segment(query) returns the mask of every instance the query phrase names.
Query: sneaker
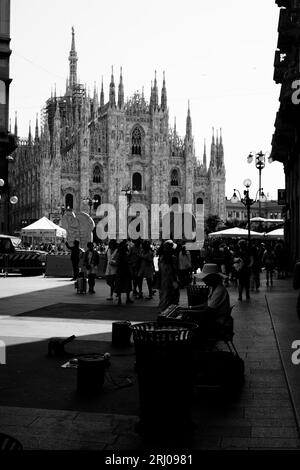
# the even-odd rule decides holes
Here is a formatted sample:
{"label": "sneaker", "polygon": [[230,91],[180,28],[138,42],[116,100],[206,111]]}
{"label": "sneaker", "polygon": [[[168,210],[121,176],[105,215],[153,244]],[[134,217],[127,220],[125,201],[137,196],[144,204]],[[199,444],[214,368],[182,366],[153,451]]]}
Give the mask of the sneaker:
{"label": "sneaker", "polygon": [[93,290],[89,290],[90,295],[91,294],[95,294],[95,291]]}

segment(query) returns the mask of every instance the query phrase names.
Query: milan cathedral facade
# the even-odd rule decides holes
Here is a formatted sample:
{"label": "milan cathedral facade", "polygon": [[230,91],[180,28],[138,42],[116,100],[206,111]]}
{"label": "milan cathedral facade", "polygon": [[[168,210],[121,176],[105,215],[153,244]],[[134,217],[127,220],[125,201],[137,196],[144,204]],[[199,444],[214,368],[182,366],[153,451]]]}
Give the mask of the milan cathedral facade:
{"label": "milan cathedral facade", "polygon": [[[95,89],[92,97],[77,79],[77,57],[74,32],[72,28],[72,40],[69,58],[69,75],[64,96],[57,97],[55,93],[49,98],[43,111],[43,118],[40,130],[37,119],[34,135],[29,127],[28,139],[19,139],[19,146],[14,155],[15,161],[10,167],[10,186],[17,195],[19,201],[10,215],[12,231],[17,229],[45,215],[58,223],[64,209],[89,212],[97,223],[96,208],[101,203],[117,204],[122,190],[130,190],[133,202],[139,202],[150,208],[151,204],[204,204],[204,215],[218,215],[225,221],[225,176],[224,155],[221,130],[215,136],[213,130],[209,165],[207,161],[205,145],[202,161],[196,158],[192,130],[192,121],[189,106],[187,112],[185,137],[181,138],[177,133],[176,124],[170,129],[165,76],[159,94],[156,75],[151,88],[150,101],[146,100],[144,93],[137,92],[125,101],[123,78],[121,69],[118,86],[115,85],[115,78],[112,70],[108,96],[106,100],[102,84],[100,97]],[[16,118],[14,133],[18,135]]]}

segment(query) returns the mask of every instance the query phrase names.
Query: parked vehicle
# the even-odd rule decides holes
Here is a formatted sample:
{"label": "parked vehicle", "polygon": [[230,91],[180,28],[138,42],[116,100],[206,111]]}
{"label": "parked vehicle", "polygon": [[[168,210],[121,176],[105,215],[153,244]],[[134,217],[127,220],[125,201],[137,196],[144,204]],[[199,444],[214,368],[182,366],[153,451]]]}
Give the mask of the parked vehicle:
{"label": "parked vehicle", "polygon": [[39,275],[45,273],[47,252],[39,250],[28,250],[24,248],[20,248],[21,240],[17,237],[6,235],[0,235],[0,272],[5,275],[9,273],[20,273],[23,275]]}

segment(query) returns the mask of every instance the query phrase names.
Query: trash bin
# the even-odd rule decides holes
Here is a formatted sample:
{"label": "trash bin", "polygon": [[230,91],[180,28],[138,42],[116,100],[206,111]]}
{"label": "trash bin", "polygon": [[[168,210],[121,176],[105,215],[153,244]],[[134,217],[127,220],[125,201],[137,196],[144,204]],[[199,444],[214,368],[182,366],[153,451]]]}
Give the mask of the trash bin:
{"label": "trash bin", "polygon": [[165,322],[151,322],[136,324],[132,327],[136,358],[136,369],[138,380],[140,408],[140,417],[139,430],[145,434],[158,435],[165,437],[184,434],[191,429],[190,410],[192,387],[192,343],[193,331],[197,328],[196,324],[173,320]]}
{"label": "trash bin", "polygon": [[82,356],[78,357],[77,380],[77,389],[79,392],[92,394],[98,392],[102,389],[104,383],[105,369],[105,361],[103,356],[94,354],[96,355],[90,355]]}

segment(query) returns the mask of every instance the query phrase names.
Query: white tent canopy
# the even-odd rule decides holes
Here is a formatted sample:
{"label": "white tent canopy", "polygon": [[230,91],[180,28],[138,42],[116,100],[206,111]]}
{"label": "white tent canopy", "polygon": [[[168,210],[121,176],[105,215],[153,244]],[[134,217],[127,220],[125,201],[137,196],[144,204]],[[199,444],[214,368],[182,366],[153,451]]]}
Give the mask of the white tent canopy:
{"label": "white tent canopy", "polygon": [[66,230],[59,226],[55,224],[50,220],[46,217],[42,217],[42,218],[26,227],[23,228],[21,232],[24,236],[39,238],[66,238]]}
{"label": "white tent canopy", "polygon": [[250,219],[250,222],[259,222],[272,223],[276,224],[277,223],[284,223],[284,219],[269,219],[261,217],[254,217]]}
{"label": "white tent canopy", "polygon": [[[247,238],[248,236],[248,230],[242,228],[236,227],[232,228],[231,228],[224,230],[222,230],[217,232],[213,232],[208,235],[209,238]],[[258,238],[262,238],[265,234],[253,231],[250,231],[250,233],[251,237]]]}
{"label": "white tent canopy", "polygon": [[268,238],[279,238],[283,239],[284,237],[284,232],[283,228],[279,228],[267,233],[265,233],[265,237]]}

